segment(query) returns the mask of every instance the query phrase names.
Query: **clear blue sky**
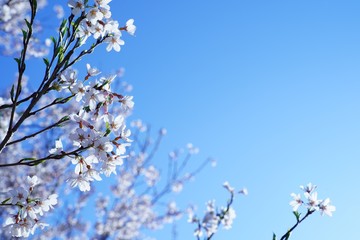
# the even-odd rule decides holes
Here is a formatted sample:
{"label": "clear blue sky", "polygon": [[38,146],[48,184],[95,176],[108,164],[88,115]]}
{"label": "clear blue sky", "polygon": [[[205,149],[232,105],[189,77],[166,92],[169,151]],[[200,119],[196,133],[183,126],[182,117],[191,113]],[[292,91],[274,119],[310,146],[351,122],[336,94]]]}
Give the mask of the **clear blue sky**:
{"label": "clear blue sky", "polygon": [[[235,205],[238,212],[238,218],[232,230],[222,235],[218,235],[218,239],[270,239],[272,232],[281,233],[294,222],[289,205],[290,193],[298,191],[298,185],[310,182],[317,184],[320,197],[330,197],[338,209],[332,218],[313,216],[294,233],[292,240],[345,239],[360,239],[360,224],[358,220],[360,195],[357,190],[359,181],[360,99],[359,63],[360,57],[360,3],[356,1],[166,1],[129,1],[119,9],[120,15],[133,16],[138,26],[137,38],[129,41],[119,61],[127,68],[126,78],[134,83],[137,102],[135,114],[158,126],[166,126],[169,131],[167,143],[171,147],[190,141],[199,146],[203,157],[210,155],[218,159],[218,168],[206,170],[184,195],[194,196],[199,206],[208,199],[215,198],[224,201],[224,192],[220,185],[225,180],[239,187],[248,186],[250,194],[246,199],[238,198]],[[185,232],[181,232],[183,239],[189,239]]]}
{"label": "clear blue sky", "polygon": [[[126,37],[126,44],[120,53],[106,54],[105,50],[97,50],[97,57],[88,61],[106,72],[122,67],[126,68],[125,80],[133,84],[136,105],[133,117],[151,123],[154,128],[166,127],[169,133],[160,152],[158,161],[165,161],[167,152],[188,142],[200,147],[201,152],[196,158],[198,162],[210,155],[219,161],[216,169],[206,168],[197,178],[177,199],[185,206],[189,198],[200,207],[200,213],[206,200],[213,199],[225,204],[227,195],[221,184],[226,180],[239,189],[245,185],[249,190],[249,196],[237,198],[234,206],[238,215],[232,230],[219,233],[215,239],[271,239],[273,233],[282,234],[295,222],[289,204],[291,192],[300,192],[298,186],[310,182],[317,184],[320,198],[330,197],[337,210],[332,218],[314,214],[293,233],[292,240],[317,240],[360,239],[360,204],[359,184],[360,134],[360,2],[347,0],[339,1],[311,0],[295,1],[236,0],[216,1],[114,0],[111,5],[115,20],[133,18],[138,28],[135,38]],[[180,239],[191,239],[193,226],[187,226],[184,219],[183,224],[179,224]],[[157,235],[161,239],[169,239],[171,234],[167,230]],[[8,59],[0,58],[0,64],[6,68]]]}

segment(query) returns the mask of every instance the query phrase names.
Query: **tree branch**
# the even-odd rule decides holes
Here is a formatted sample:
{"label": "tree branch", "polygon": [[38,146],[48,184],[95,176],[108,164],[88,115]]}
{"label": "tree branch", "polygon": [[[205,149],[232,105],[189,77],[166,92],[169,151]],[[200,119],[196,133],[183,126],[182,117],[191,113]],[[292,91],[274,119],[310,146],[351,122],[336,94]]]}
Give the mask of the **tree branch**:
{"label": "tree branch", "polygon": [[57,155],[51,154],[45,157],[39,159],[29,158],[24,158],[18,161],[18,162],[6,164],[0,164],[0,168],[3,167],[22,166],[35,166],[49,160],[56,160],[64,158],[64,157],[73,155],[75,156],[79,154],[81,152],[89,148],[89,147],[83,148],[85,147],[81,147],[77,149],[67,153],[65,152],[63,152],[59,155]]}
{"label": "tree branch", "polygon": [[8,143],[6,146],[12,145],[25,140],[29,138],[35,137],[36,135],[41,134],[41,133],[51,129],[58,126],[59,125],[69,120],[70,119],[66,116],[65,116],[57,122],[43,129],[32,134],[28,135],[24,137],[13,141]]}
{"label": "tree branch", "polygon": [[297,223],[284,234],[280,239],[281,240],[285,240],[289,239],[291,232],[303,221],[310,215],[314,212],[316,211],[314,210],[308,210],[308,211],[305,216],[301,219],[297,221]]}

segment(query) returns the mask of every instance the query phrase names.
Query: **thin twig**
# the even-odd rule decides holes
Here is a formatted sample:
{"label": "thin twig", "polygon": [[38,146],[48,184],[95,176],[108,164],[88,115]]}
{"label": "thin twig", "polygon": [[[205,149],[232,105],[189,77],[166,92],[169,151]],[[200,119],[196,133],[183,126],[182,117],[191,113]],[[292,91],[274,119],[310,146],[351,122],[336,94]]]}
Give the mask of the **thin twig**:
{"label": "thin twig", "polygon": [[305,216],[301,219],[297,221],[297,223],[284,234],[280,239],[281,240],[287,240],[289,237],[291,232],[303,221],[310,215],[314,212],[316,211],[314,210],[308,210],[308,211]]}
{"label": "thin twig", "polygon": [[59,120],[59,121],[55,123],[50,125],[47,127],[36,132],[29,135],[25,136],[21,138],[8,143],[6,146],[12,145],[25,140],[29,138],[35,137],[35,136],[44,132],[58,126],[63,123],[69,120],[68,118],[64,117]]}

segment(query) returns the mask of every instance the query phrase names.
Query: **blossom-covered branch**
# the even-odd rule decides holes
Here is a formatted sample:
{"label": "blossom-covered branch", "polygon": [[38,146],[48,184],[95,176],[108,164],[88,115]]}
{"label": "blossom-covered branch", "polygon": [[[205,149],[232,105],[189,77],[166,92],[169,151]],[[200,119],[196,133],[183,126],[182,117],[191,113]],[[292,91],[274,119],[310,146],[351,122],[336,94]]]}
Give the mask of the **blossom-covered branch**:
{"label": "blossom-covered branch", "polygon": [[[315,191],[317,186],[310,183],[305,186],[300,186],[304,193],[304,195],[307,201],[305,203],[302,199],[300,194],[291,193],[293,199],[290,203],[293,209],[293,213],[296,218],[296,222],[279,240],[288,240],[292,232],[307,218],[316,211],[320,211],[321,215],[325,215],[332,216],[332,212],[336,210],[335,206],[330,204],[330,199],[326,198],[325,200],[321,200],[317,198],[318,193]],[[301,213],[298,212],[299,207],[306,206],[307,210],[305,215],[301,218]],[[276,236],[277,235],[273,234],[273,240],[276,240]]]}
{"label": "blossom-covered branch", "polygon": [[[188,212],[189,216],[188,222],[198,225],[194,232],[194,236],[199,240],[200,240],[204,233],[203,232],[205,231],[204,239],[208,240],[212,239],[219,229],[219,225],[223,225],[223,228],[227,230],[232,227],[233,221],[236,217],[235,209],[232,207],[235,195],[235,188],[231,187],[229,183],[225,182],[223,185],[226,190],[230,193],[230,197],[227,203],[226,207],[221,207],[219,211],[215,204],[215,200],[208,201],[206,205],[206,211],[204,216],[201,221],[194,213],[193,209],[190,208]],[[245,195],[249,194],[246,187],[236,192]]]}

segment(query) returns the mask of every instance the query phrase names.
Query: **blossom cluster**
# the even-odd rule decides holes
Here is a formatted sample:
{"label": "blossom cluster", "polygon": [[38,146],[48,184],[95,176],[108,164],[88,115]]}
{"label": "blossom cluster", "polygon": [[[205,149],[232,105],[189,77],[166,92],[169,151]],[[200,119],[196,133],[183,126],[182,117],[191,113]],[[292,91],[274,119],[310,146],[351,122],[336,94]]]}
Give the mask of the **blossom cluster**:
{"label": "blossom cluster", "polygon": [[294,212],[297,212],[300,206],[306,206],[308,212],[320,211],[321,215],[325,215],[332,216],[332,212],[336,211],[336,207],[330,204],[330,200],[331,199],[327,198],[323,200],[318,199],[318,193],[314,190],[316,190],[317,186],[312,184],[312,183],[307,184],[309,185],[303,186],[301,185],[300,187],[303,191],[306,201],[302,200],[301,195],[299,194],[291,193],[291,197],[294,199],[289,203],[292,207]]}
{"label": "blossom cluster", "polygon": [[[126,128],[125,118],[134,105],[133,96],[124,96],[111,91],[111,84],[116,76],[102,77],[91,82],[89,78],[99,75],[100,71],[87,64],[87,74],[83,80],[78,80],[77,71],[73,69],[67,69],[60,74],[58,81],[54,83],[53,87],[59,91],[71,94],[78,106],[79,112],[70,114],[70,118],[72,122],[73,129],[65,141],[71,141],[73,148],[70,150],[65,150],[61,139],[55,141],[55,147],[49,151],[51,158],[57,158],[67,156],[71,158],[71,162],[75,165],[74,176],[69,179],[70,184],[74,187],[78,186],[81,191],[90,191],[90,182],[95,180],[101,181],[100,173],[109,176],[113,173],[116,174],[116,166],[122,165],[125,152],[131,141],[130,137],[131,131]],[[114,103],[119,103],[121,111],[117,111],[116,114],[111,111]],[[72,155],[68,153],[77,149],[78,151],[87,150],[87,155],[79,153]]]}
{"label": "blossom cluster", "polygon": [[38,227],[42,229],[49,225],[40,221],[40,217],[53,208],[57,203],[57,194],[52,194],[45,198],[38,197],[34,196],[34,187],[40,183],[41,183],[40,179],[36,176],[31,177],[29,175],[26,180],[26,188],[20,187],[15,189],[11,189],[7,194],[7,198],[1,203],[16,207],[17,211],[6,219],[4,225],[4,229],[10,232],[12,236],[17,237],[27,237],[31,234],[33,234]]}
{"label": "blossom cluster", "polygon": [[[223,225],[223,228],[227,230],[231,228],[234,220],[236,217],[236,213],[232,206],[233,200],[234,198],[235,188],[231,187],[229,183],[225,182],[223,186],[230,194],[231,196],[226,206],[218,208],[215,204],[215,200],[209,201],[206,204],[206,209],[204,217],[200,220],[194,213],[194,211],[191,207],[188,211],[188,222],[193,223],[198,225],[194,232],[194,236],[198,239],[203,236],[205,230],[206,238],[209,239],[218,231],[220,225]],[[244,195],[248,194],[247,188],[244,188],[240,190],[237,192]]]}
{"label": "blossom cluster", "polygon": [[[121,38],[121,30],[126,30],[131,36],[135,34],[136,27],[133,19],[129,19],[123,27],[119,27],[118,21],[111,19],[111,13],[109,4],[112,0],[96,0],[93,5],[89,5],[88,0],[69,0],[68,5],[71,9],[71,13],[75,16],[80,16],[82,20],[76,35],[81,41],[81,45],[85,43],[87,38],[92,35],[96,39],[105,37],[108,44],[107,51],[111,50],[120,51],[120,46],[125,43]],[[20,53],[23,47],[22,39],[23,29],[27,29],[24,19],[29,19],[30,5],[28,0],[18,0],[14,1],[0,0],[0,47],[3,54],[11,55]],[[41,41],[39,35],[44,31],[44,27],[40,22],[36,21],[32,29],[34,34],[39,36],[31,38],[27,48],[27,56],[39,57],[43,57],[49,54],[49,50],[50,40]],[[64,17],[65,12],[61,5],[54,5],[53,9],[57,18],[60,19]],[[45,8],[47,4],[47,0],[37,0],[37,9]]]}
{"label": "blossom cluster", "polygon": [[128,20],[125,26],[121,28],[119,26],[119,22],[111,19],[111,13],[109,4],[112,0],[96,0],[94,5],[88,7],[88,11],[85,11],[87,7],[84,0],[69,0],[68,4],[71,9],[71,13],[75,16],[80,16],[82,20],[79,25],[79,27],[76,36],[81,40],[80,45],[83,45],[91,34],[95,40],[105,37],[105,42],[109,43],[106,49],[109,52],[113,49],[118,52],[120,51],[121,47],[119,47],[125,43],[121,38],[121,30],[126,30],[129,34],[134,35],[135,33],[136,27],[133,19]]}

